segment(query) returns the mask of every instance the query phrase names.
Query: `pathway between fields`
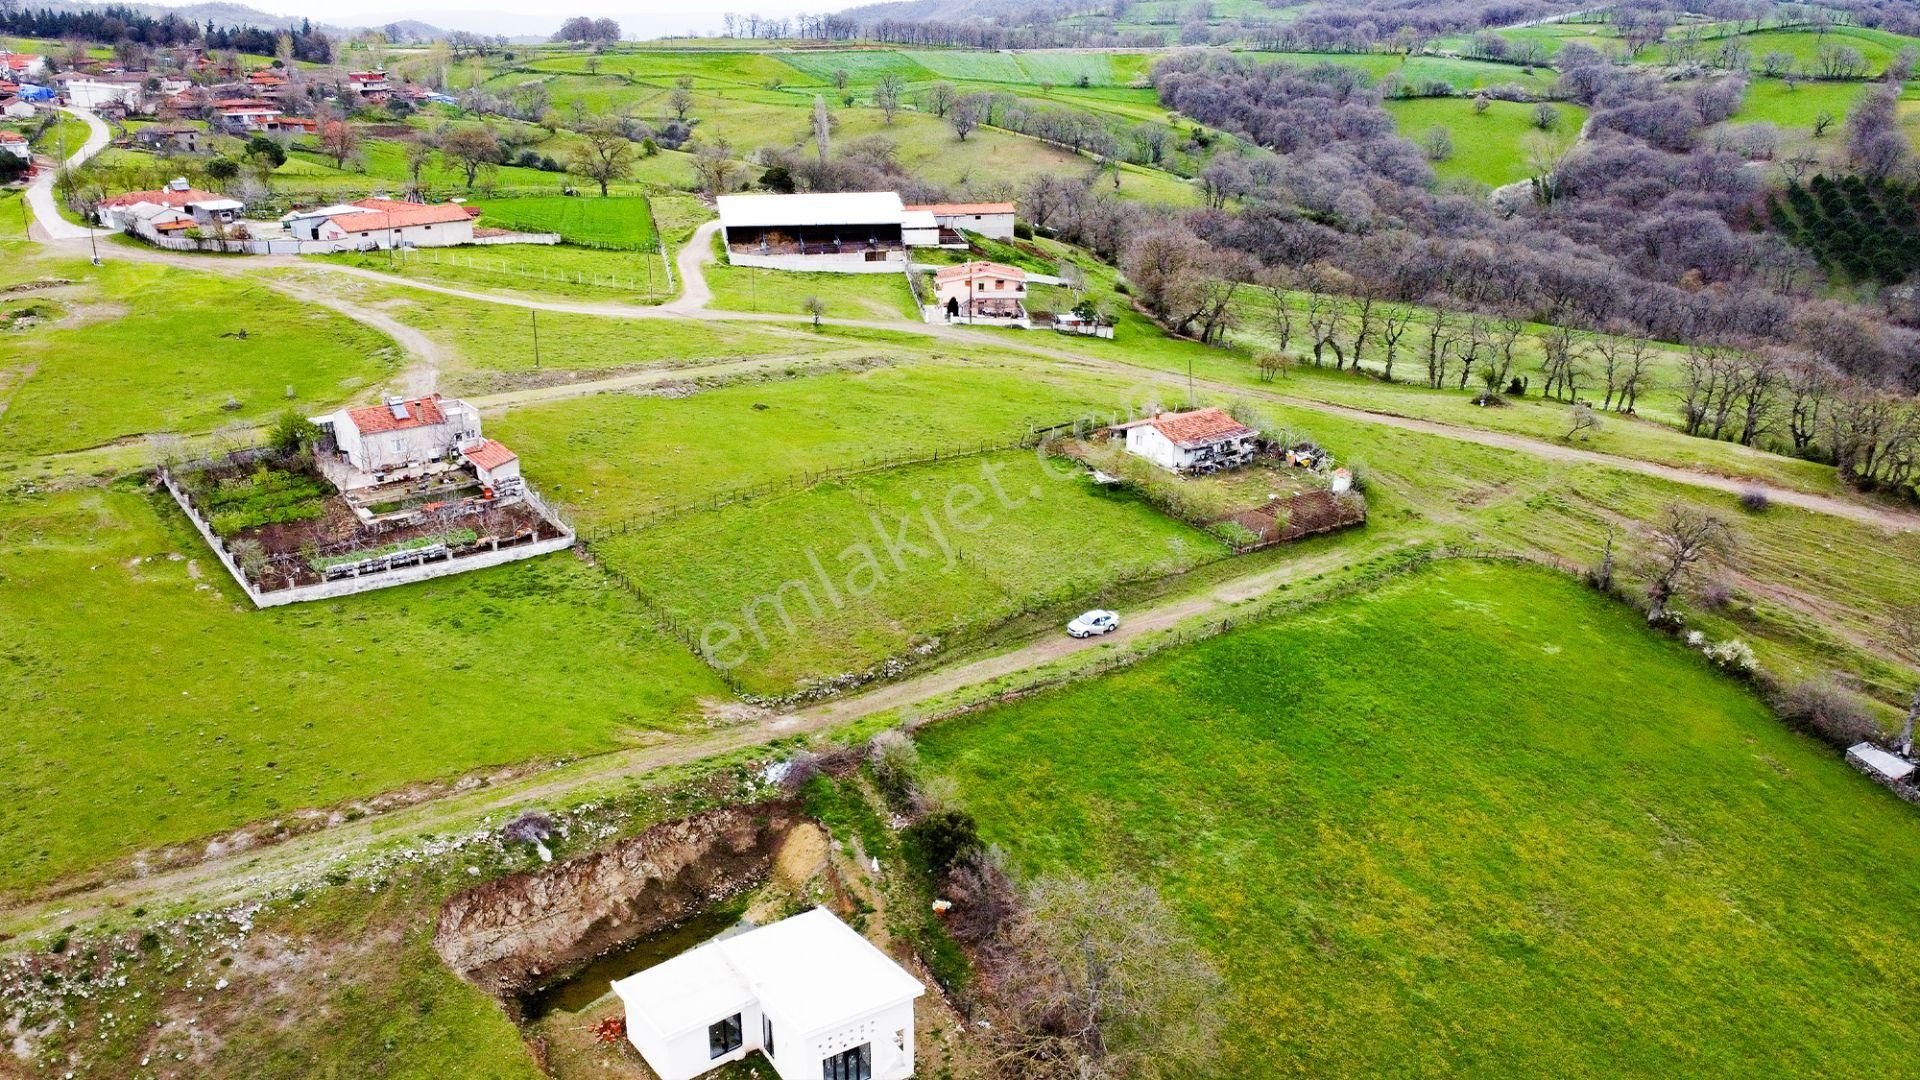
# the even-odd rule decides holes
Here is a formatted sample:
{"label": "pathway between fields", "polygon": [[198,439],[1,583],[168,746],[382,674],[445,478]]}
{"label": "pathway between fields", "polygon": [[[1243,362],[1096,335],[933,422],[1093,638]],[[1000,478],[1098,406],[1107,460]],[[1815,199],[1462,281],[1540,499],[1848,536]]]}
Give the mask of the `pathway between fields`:
{"label": "pathway between fields", "polygon": [[[106,231],[95,231],[67,221],[58,210],[53,188],[61,168],[57,167],[41,167],[27,189],[26,200],[33,214],[34,228],[28,232],[31,237],[42,242],[75,240],[86,241],[90,235],[107,236]],[[89,138],[62,163],[66,169],[76,168],[106,147],[111,140],[111,132],[107,125],[89,110],[61,106],[61,110],[84,121],[89,127]]]}
{"label": "pathway between fields", "polygon": [[141,876],[108,881],[16,907],[0,915],[0,935],[20,936],[104,918],[114,910],[146,905],[162,911],[180,905],[206,911],[309,883],[334,866],[421,837],[470,830],[484,816],[501,821],[523,809],[563,802],[570,793],[826,728],[1034,670],[1083,652],[1109,650],[1202,617],[1225,616],[1238,604],[1264,596],[1280,585],[1305,580],[1352,562],[1354,550],[1339,548],[1220,583],[1207,590],[1128,613],[1120,629],[1104,638],[1077,640],[1050,633],[1003,653],[933,671],[869,691],[713,733],[674,737],[673,742],[598,755],[557,770],[451,795],[321,829],[276,844],[215,855],[202,861]]}

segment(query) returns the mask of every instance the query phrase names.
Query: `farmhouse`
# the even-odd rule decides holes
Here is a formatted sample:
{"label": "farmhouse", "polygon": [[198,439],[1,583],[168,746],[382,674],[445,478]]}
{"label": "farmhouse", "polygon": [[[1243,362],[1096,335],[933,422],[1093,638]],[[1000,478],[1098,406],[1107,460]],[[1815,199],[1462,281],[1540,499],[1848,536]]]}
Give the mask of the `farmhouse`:
{"label": "farmhouse", "polygon": [[222,131],[229,134],[243,134],[267,131],[271,123],[282,117],[282,110],[262,102],[245,99],[228,99],[215,102],[212,107],[216,113],[214,124]]}
{"label": "farmhouse", "polygon": [[457,204],[424,204],[377,198],[290,212],[280,219],[294,238],[306,241],[332,241],[345,248],[380,249],[391,247],[437,247],[473,243],[473,221],[479,211]]}
{"label": "farmhouse", "polygon": [[943,243],[964,243],[964,239],[960,234],[962,230],[995,239],[1014,240],[1016,207],[1011,201],[990,203],[953,203],[909,205],[906,210],[931,213],[941,231]]}
{"label": "farmhouse", "polygon": [[47,64],[44,56],[37,54],[26,54],[5,52],[0,54],[0,73],[13,80],[32,79],[47,73]]}
{"label": "farmhouse", "polygon": [[[331,437],[335,456],[357,473],[367,474],[369,483],[381,478],[385,473],[444,460],[461,448],[479,442],[482,433],[478,412],[468,403],[435,395],[409,400],[393,398],[378,406],[345,409],[314,420]],[[342,488],[358,485],[349,480]]]}
{"label": "farmhouse", "polygon": [[515,453],[494,439],[482,439],[460,447],[461,459],[472,467],[488,498],[503,497],[518,493],[523,488],[518,457]]}
{"label": "farmhouse", "polygon": [[138,111],[143,105],[145,79],[138,75],[126,74],[98,75],[70,73],[53,76],[53,80],[60,84],[69,104],[82,109],[101,109],[111,105],[121,106],[131,111]]}
{"label": "farmhouse", "polygon": [[1239,466],[1251,460],[1256,450],[1257,433],[1221,409],[1212,407],[1181,413],[1162,413],[1150,418],[1113,426],[1111,431],[1124,433],[1126,450],[1174,472],[1207,472]]}
{"label": "farmhouse", "polygon": [[207,142],[207,133],[189,124],[154,124],[134,131],[134,142],[143,147],[159,152],[172,152],[196,154],[210,148]]}
{"label": "farmhouse", "polygon": [[387,74],[384,70],[350,71],[347,76],[349,89],[363,98],[378,98],[388,93],[391,88]]}
{"label": "farmhouse", "polygon": [[938,227],[923,213],[913,216],[910,229],[908,211],[895,192],[862,192],[783,195],[727,195],[717,200],[727,256],[731,264],[795,270],[890,273],[903,273],[908,246],[934,246]]}
{"label": "farmhouse", "polygon": [[99,223],[106,228],[123,229],[131,227],[138,221],[153,220],[153,209],[162,208],[177,212],[174,217],[184,215],[199,225],[228,224],[237,220],[244,209],[244,203],[224,196],[191,188],[185,178],[177,178],[162,190],[128,192],[105,199],[99,205],[96,212]]}
{"label": "farmhouse", "polygon": [[23,161],[31,161],[30,143],[26,137],[15,132],[7,131],[0,131],[0,153],[5,153],[13,155]]}
{"label": "farmhouse", "polygon": [[973,261],[943,268],[935,273],[936,302],[950,321],[962,319],[1025,320],[1024,301],[1027,295],[1026,274],[1019,268],[993,262]]}
{"label": "farmhouse", "polygon": [[924,993],[923,985],[877,948],[822,907],[699,947],[612,984],[624,1006],[628,1037],[662,1080],[685,1080],[759,1051],[783,1080],[903,1080],[914,1071],[914,1000]]}
{"label": "farmhouse", "polygon": [[10,119],[30,119],[36,114],[35,106],[30,102],[18,96],[7,96],[0,99],[0,116]]}

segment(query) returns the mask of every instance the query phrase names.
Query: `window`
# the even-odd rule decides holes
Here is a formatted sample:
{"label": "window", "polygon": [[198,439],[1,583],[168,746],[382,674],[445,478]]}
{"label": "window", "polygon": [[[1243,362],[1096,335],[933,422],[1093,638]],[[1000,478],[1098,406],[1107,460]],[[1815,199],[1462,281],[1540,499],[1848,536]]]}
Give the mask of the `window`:
{"label": "window", "polygon": [[763,1014],[763,1032],[762,1049],[764,1054],[770,1058],[775,1057],[775,1041],[771,1018]]}
{"label": "window", "polygon": [[871,1043],[866,1043],[823,1060],[823,1080],[871,1080]]}
{"label": "window", "polygon": [[740,1048],[743,1042],[742,1015],[737,1013],[711,1025],[709,1029],[710,1059],[717,1059]]}

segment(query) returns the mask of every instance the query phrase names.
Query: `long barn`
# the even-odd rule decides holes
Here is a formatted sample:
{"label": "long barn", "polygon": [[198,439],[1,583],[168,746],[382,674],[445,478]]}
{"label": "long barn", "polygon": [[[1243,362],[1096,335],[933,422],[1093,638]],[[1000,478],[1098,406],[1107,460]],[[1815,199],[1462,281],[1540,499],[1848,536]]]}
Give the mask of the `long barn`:
{"label": "long barn", "polygon": [[897,193],[889,192],[745,195],[720,196],[717,202],[729,263],[781,269],[860,273],[900,273],[908,259],[908,248],[940,246],[940,228],[932,212],[905,207]]}

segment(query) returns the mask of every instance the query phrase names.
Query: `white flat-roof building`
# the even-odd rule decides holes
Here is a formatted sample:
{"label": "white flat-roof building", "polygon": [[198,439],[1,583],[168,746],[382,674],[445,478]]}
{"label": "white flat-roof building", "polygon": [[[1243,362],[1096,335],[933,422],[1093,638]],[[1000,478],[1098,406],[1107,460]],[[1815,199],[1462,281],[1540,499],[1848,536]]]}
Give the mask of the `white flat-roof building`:
{"label": "white flat-roof building", "polygon": [[906,210],[929,213],[934,217],[939,228],[964,246],[964,240],[957,235],[964,230],[994,239],[1011,240],[1015,237],[1016,206],[1011,202],[992,202],[988,203],[952,203],[909,205]]}
{"label": "white flat-roof building", "polygon": [[698,948],[611,984],[624,1005],[628,1037],[662,1080],[687,1080],[759,1050],[782,1080],[906,1080],[914,1071],[914,1002],[926,989],[917,979],[827,910],[819,908]]}
{"label": "white flat-roof building", "polygon": [[939,246],[940,234],[937,218],[925,210],[908,210],[895,192],[728,195],[716,199],[729,263],[792,270],[901,273],[905,268],[908,248]]}

